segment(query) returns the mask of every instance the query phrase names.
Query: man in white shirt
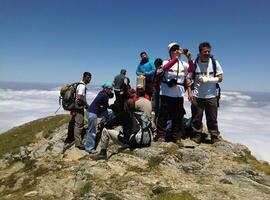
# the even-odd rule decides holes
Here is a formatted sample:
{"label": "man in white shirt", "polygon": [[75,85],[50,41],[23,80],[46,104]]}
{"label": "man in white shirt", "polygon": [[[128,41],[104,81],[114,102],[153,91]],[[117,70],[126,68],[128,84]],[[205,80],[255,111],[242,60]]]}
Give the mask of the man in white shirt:
{"label": "man in white shirt", "polygon": [[82,133],[84,125],[84,108],[86,108],[86,110],[89,106],[86,100],[86,94],[87,90],[86,86],[89,82],[90,84],[91,78],[92,76],[90,72],[84,72],[83,76],[83,80],[78,85],[76,91],[76,100],[75,121],[74,132],[75,142],[75,146],[80,149],[84,149],[84,145],[82,142]]}
{"label": "man in white shirt", "polygon": [[188,91],[188,97],[192,104],[191,106],[192,116],[193,132],[193,136],[192,140],[198,143],[202,143],[202,131],[203,123],[202,125],[203,112],[205,112],[207,125],[208,130],[211,136],[212,144],[220,140],[220,133],[218,129],[217,114],[218,108],[217,85],[219,83],[223,80],[223,71],[218,61],[214,59],[211,55],[211,46],[208,42],[204,42],[199,45],[199,53],[198,57],[195,61],[195,70],[193,74],[194,87],[193,92]]}

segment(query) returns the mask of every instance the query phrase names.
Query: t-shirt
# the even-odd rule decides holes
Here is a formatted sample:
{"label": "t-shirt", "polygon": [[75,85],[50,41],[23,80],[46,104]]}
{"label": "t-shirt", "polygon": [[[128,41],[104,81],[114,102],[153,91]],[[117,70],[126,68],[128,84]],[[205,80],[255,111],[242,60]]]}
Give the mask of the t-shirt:
{"label": "t-shirt", "polygon": [[[198,98],[212,98],[217,96],[216,85],[216,83],[200,83],[199,81],[199,77],[201,76],[205,76],[214,77],[214,73],[213,68],[212,59],[209,59],[209,61],[205,63],[202,63],[199,58],[198,64],[197,62],[196,73],[194,82],[194,86],[193,95]],[[224,73],[218,61],[216,59],[216,76]]]}
{"label": "t-shirt", "polygon": [[[160,91],[160,95],[162,95],[172,97],[183,97],[185,93],[185,90],[183,85],[186,77],[187,77],[188,73],[188,71],[187,70],[189,65],[185,62],[179,60],[179,62],[176,62],[169,70],[164,72],[164,75],[162,79],[161,78]],[[170,88],[166,82],[168,82],[172,79],[176,79],[178,84]],[[170,61],[163,61],[163,66],[167,63]]]}
{"label": "t-shirt", "polygon": [[84,105],[82,105],[81,101],[78,100],[77,95],[82,95],[85,102],[86,102],[86,90],[87,92],[86,84],[82,81],[79,82],[82,84],[78,84],[77,88],[76,89],[76,102],[75,100],[76,104],[76,108],[80,110],[81,109],[83,109]]}
{"label": "t-shirt", "polygon": [[83,96],[85,101],[86,101],[86,86],[84,82],[83,81],[79,82],[83,84],[79,84],[76,89],[76,95],[82,95]]}
{"label": "t-shirt", "polygon": [[150,119],[152,110],[152,105],[150,101],[147,99],[143,97],[139,97],[139,98],[135,103],[135,109],[139,111],[144,112]]}

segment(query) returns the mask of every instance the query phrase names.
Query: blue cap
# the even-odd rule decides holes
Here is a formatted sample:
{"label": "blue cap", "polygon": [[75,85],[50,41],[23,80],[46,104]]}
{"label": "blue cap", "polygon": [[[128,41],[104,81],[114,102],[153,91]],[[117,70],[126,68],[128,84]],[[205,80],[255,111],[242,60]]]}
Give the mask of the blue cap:
{"label": "blue cap", "polygon": [[104,88],[112,88],[113,87],[111,82],[106,82],[101,86]]}

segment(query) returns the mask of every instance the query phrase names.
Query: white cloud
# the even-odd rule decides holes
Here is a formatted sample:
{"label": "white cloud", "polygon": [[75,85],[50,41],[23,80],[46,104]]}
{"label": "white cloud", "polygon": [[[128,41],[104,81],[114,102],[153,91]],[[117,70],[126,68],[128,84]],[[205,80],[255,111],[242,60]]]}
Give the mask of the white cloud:
{"label": "white cloud", "polygon": [[[221,105],[218,118],[221,135],[227,140],[243,144],[249,147],[254,155],[261,159],[270,161],[270,145],[270,102],[263,105],[256,101],[256,98],[246,95],[244,95],[239,92],[222,92]],[[6,90],[0,89],[0,133],[14,127],[38,118],[53,115],[56,110],[59,106],[58,102],[59,90],[54,90],[50,91],[46,90]],[[88,90],[88,102],[91,102],[95,96],[97,92]],[[190,109],[190,104],[185,98],[185,108],[187,112],[187,116],[191,116]],[[58,113],[68,113],[62,109],[61,109]],[[110,99],[110,103],[114,102]]]}
{"label": "white cloud", "polygon": [[[59,100],[58,102],[59,95],[59,91],[55,90],[50,91],[48,90],[6,90],[0,89],[0,133],[5,131],[11,128],[36,119],[52,115],[55,115],[55,112],[59,106]],[[88,101],[92,101],[96,93],[89,91],[87,96]],[[61,108],[56,114],[69,113]]]}

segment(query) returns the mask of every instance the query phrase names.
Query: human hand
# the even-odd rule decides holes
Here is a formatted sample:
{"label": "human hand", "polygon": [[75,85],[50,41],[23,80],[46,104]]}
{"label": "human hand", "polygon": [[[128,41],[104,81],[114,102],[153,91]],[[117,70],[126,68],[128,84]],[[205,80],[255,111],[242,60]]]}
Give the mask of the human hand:
{"label": "human hand", "polygon": [[208,78],[205,76],[200,76],[199,79],[200,84],[201,83],[205,83],[208,82]]}
{"label": "human hand", "polygon": [[192,54],[189,50],[185,55],[186,57],[189,61],[192,60]]}
{"label": "human hand", "polygon": [[193,96],[192,92],[188,92],[188,99],[191,103],[193,100]]}

